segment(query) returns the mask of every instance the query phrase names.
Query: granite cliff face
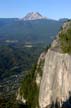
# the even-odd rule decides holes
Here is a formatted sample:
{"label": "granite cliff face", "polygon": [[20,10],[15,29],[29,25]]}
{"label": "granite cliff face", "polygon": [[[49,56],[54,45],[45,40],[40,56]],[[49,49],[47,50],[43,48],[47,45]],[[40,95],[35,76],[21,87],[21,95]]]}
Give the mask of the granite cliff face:
{"label": "granite cliff face", "polygon": [[63,52],[60,47],[59,36],[59,35],[61,32],[65,32],[69,29],[71,29],[70,26],[71,28],[71,22],[69,22],[71,21],[67,22],[63,25],[62,30],[63,31],[60,31],[58,35],[54,41],[53,42],[50,49],[48,51],[45,57],[44,67],[43,69],[43,73],[40,86],[39,99],[39,104],[40,108],[49,108],[47,107],[51,108],[50,107],[52,103],[55,104],[57,102],[59,102],[60,107],[62,106],[63,102],[64,102],[68,99],[69,99],[71,91],[71,55],[67,53],[63,53]]}
{"label": "granite cliff face", "polygon": [[46,55],[44,67],[43,71],[43,75],[40,87],[39,103],[40,107],[41,108],[47,108],[45,107],[51,105],[52,101],[53,102],[55,103],[58,98],[60,102],[67,100],[69,96],[69,91],[71,91],[71,85],[70,87],[71,81],[71,56],[67,54],[62,54],[58,52],[56,52],[52,50],[48,50],[48,53]]}

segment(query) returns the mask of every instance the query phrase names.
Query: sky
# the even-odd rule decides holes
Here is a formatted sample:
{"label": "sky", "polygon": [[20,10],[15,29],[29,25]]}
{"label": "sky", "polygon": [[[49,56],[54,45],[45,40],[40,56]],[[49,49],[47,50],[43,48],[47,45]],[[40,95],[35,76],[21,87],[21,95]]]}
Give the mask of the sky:
{"label": "sky", "polygon": [[48,18],[54,19],[67,18],[71,18],[71,0],[0,0],[0,18],[11,18],[15,17],[18,18],[16,17],[20,18],[24,17],[27,13],[32,12],[38,12],[42,14],[42,15],[47,17]]}

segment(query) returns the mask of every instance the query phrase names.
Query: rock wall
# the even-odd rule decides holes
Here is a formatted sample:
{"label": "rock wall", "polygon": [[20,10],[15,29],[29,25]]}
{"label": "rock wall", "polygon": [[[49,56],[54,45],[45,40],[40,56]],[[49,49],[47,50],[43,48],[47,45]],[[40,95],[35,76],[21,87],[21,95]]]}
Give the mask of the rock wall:
{"label": "rock wall", "polygon": [[71,56],[67,54],[63,54],[59,52],[54,51],[56,50],[49,49],[46,55],[45,60],[43,72],[43,74],[40,86],[39,100],[39,104],[40,108],[45,108],[50,105],[51,105],[53,101],[55,103],[58,98],[59,103],[60,102],[63,102],[64,101],[69,97],[69,93],[71,90],[71,85],[70,87],[71,83]]}
{"label": "rock wall", "polygon": [[39,104],[40,108],[49,108],[47,107],[51,108],[50,107],[53,102],[55,104],[57,101],[60,105],[61,107],[63,103],[64,102],[70,97],[71,91],[71,85],[70,87],[71,83],[71,55],[70,55],[67,53],[63,53],[62,49],[61,48],[61,44],[59,39],[60,33],[64,32],[65,34],[69,28],[70,30],[71,28],[71,21],[69,21],[65,23],[64,24],[61,29],[61,30],[56,37],[56,38],[52,43],[50,48],[46,54],[45,59],[43,71],[43,73],[40,85],[39,98]]}

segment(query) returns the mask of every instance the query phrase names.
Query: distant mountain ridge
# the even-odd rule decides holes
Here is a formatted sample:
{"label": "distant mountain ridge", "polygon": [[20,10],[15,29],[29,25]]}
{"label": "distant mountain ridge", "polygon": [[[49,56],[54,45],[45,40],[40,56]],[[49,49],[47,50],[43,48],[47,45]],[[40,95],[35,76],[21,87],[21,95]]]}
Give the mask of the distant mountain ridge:
{"label": "distant mountain ridge", "polygon": [[43,17],[40,13],[36,12],[38,13],[31,12],[33,13],[28,13],[25,17],[21,19],[17,18],[5,18],[7,19],[3,18],[4,19],[0,18],[0,38],[1,42],[2,40],[6,42],[8,42],[5,40],[14,40],[12,41],[17,40],[19,43],[20,41],[25,42],[29,42],[34,43],[35,41],[35,43],[39,42],[40,43],[45,43],[45,41],[48,45],[53,39],[55,35],[56,37],[56,35],[60,29],[60,28],[63,24],[64,22],[68,20],[69,19],[64,19],[56,20],[50,19]]}
{"label": "distant mountain ridge", "polygon": [[37,12],[31,12],[27,14],[23,19],[24,20],[31,20],[44,19],[48,19],[44,17],[39,13]]}

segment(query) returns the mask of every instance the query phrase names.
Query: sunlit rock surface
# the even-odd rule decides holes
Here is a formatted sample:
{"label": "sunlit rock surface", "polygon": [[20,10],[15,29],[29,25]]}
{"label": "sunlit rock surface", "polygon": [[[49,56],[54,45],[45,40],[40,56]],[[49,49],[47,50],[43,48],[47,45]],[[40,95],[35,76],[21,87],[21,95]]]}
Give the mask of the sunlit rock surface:
{"label": "sunlit rock surface", "polygon": [[46,56],[45,61],[42,80],[41,82],[40,89],[39,103],[41,108],[44,108],[52,103],[52,101],[56,102],[56,100],[58,97],[60,101],[63,101],[67,99],[69,95],[69,91],[71,91],[71,85],[70,87],[71,81],[71,56],[67,54],[62,54],[58,52],[52,51],[54,50],[49,50]]}
{"label": "sunlit rock surface", "polygon": [[[45,61],[43,71],[43,75],[41,81],[40,87],[39,98],[39,104],[40,108],[51,108],[49,107],[52,103],[56,103],[57,100],[60,104],[61,106],[62,104],[62,103],[66,101],[69,97],[69,93],[71,92],[71,55],[67,54],[68,53],[63,53],[60,48],[59,37],[57,37],[56,38],[53,42],[50,49],[48,51],[45,57]],[[70,25],[71,27],[71,22],[67,22],[69,23],[65,23],[63,26],[63,32],[65,29],[65,32]],[[66,27],[67,25],[67,29]],[[57,35],[59,36],[59,34]]]}

